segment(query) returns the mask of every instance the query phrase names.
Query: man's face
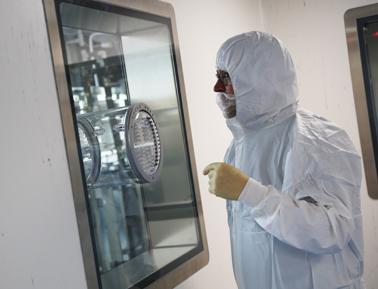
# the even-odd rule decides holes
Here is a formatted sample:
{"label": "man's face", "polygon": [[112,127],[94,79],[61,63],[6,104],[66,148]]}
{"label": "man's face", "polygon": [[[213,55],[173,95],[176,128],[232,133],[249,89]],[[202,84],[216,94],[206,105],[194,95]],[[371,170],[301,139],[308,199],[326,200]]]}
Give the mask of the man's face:
{"label": "man's face", "polygon": [[[222,81],[218,78],[213,90],[218,93],[217,98],[219,98],[220,104],[217,99],[217,101],[222,111],[225,118],[230,119],[228,118],[233,118],[236,114],[236,108],[234,94],[233,86],[232,85],[231,80],[228,76],[226,80],[227,81],[226,85],[222,84]],[[223,75],[221,74],[226,72],[222,70],[217,70],[217,75]]]}
{"label": "man's face", "polygon": [[[217,81],[214,87],[214,92],[223,92],[227,94],[234,94],[233,86],[232,85],[231,80],[228,76],[227,80],[227,84],[225,87],[222,83],[220,79],[217,79]],[[226,72],[222,70],[217,70],[217,74],[221,74]]]}

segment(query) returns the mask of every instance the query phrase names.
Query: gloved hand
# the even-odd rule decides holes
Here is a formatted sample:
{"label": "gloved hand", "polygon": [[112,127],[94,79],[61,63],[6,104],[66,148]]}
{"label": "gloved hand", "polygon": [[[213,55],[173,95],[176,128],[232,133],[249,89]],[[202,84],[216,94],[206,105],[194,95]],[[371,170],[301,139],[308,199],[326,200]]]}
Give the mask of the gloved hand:
{"label": "gloved hand", "polygon": [[209,192],[225,199],[232,200],[237,200],[242,192],[249,178],[241,171],[233,166],[226,163],[210,163],[203,171],[203,175],[208,175],[209,179]]}

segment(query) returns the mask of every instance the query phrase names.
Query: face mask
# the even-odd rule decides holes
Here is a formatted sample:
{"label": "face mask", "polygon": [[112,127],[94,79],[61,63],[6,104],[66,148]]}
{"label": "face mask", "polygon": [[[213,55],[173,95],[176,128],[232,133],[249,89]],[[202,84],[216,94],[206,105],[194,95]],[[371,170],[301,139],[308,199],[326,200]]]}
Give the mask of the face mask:
{"label": "face mask", "polygon": [[235,95],[233,94],[227,94],[222,92],[218,92],[216,96],[216,102],[222,111],[224,116],[226,119],[233,118],[236,114],[236,108]]}

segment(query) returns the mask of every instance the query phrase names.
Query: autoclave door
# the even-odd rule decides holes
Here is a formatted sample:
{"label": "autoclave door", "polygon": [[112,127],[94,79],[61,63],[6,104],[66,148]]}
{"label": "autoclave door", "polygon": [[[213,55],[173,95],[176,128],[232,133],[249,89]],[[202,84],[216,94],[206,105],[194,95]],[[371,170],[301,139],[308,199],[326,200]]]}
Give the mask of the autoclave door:
{"label": "autoclave door", "polygon": [[124,1],[110,3],[91,1],[46,0],[45,5],[67,146],[86,272],[88,287],[109,289],[154,287],[159,288],[171,288],[208,263],[208,255],[188,119],[175,31],[173,10],[170,5],[159,1]]}

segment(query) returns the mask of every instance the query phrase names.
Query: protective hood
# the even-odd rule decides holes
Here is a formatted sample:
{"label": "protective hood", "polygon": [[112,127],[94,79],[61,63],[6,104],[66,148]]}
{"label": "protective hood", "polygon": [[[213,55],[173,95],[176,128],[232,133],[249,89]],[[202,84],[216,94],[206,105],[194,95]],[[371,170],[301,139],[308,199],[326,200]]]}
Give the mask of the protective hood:
{"label": "protective hood", "polygon": [[254,31],[238,35],[229,39],[222,45],[217,54],[216,63],[217,68],[228,72],[232,82],[236,100],[236,118],[240,124],[245,129],[250,129],[254,130],[269,127],[278,123],[294,114],[297,110],[297,102],[298,91],[297,80],[294,66],[289,53],[280,40],[268,33],[258,32]]}

